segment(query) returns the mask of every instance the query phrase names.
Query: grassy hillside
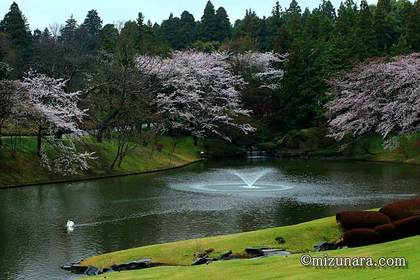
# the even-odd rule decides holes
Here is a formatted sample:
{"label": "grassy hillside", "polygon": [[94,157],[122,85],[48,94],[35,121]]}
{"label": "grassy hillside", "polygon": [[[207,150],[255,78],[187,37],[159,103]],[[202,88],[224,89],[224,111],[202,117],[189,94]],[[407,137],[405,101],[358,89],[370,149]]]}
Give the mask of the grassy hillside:
{"label": "grassy hillside", "polygon": [[[150,258],[155,262],[173,265],[190,265],[194,259],[194,254],[198,253],[210,248],[214,249],[213,256],[218,256],[222,253],[232,250],[233,254],[243,254],[245,248],[254,246],[281,247],[293,252],[307,252],[313,250],[313,245],[321,241],[332,241],[338,239],[341,234],[341,229],[336,225],[335,218],[331,217],[296,225],[235,234],[183,241],[137,248],[112,253],[93,257],[85,260],[83,264],[101,267],[106,267],[116,263],[121,263],[130,261],[145,257]],[[279,244],[276,240],[277,237],[283,237],[287,242],[283,244]]]}
{"label": "grassy hillside", "polygon": [[[420,236],[409,238],[387,243],[357,248],[345,249],[327,252],[329,256],[364,257],[372,257],[376,260],[380,257],[407,257],[408,268],[354,268],[338,269],[328,268],[324,269],[304,267],[300,263],[301,252],[311,252],[314,244],[322,240],[334,240],[341,235],[341,231],[335,222],[334,216],[322,219],[296,225],[237,234],[149,246],[97,256],[86,260],[83,264],[88,265],[104,266],[147,257],[151,257],[156,262],[160,262],[172,265],[143,270],[105,274],[92,279],[110,279],[115,280],[144,279],[299,279],[417,279],[420,272],[420,266],[416,265],[420,262],[420,253],[412,248],[420,247]],[[213,247],[218,254],[232,249],[234,253],[242,252],[247,246],[281,246],[295,253],[288,257],[277,257],[223,261],[200,266],[190,266],[194,253]],[[275,241],[275,237],[282,237],[286,240],[285,244],[280,245]],[[323,256],[326,252],[318,253],[312,252],[310,256]]]}
{"label": "grassy hillside", "polygon": [[[288,257],[275,257],[246,260],[237,260],[220,262],[216,262],[209,265],[183,267],[179,266],[175,267],[161,267],[129,272],[120,272],[102,275],[87,279],[107,279],[114,280],[149,279],[171,279],[175,280],[200,279],[239,279],[243,280],[252,279],[321,279],[325,280],[348,279],[402,279],[400,280],[418,279],[420,272],[420,267],[418,264],[420,260],[420,255],[417,250],[412,250],[420,245],[420,236],[417,236],[384,244],[380,244],[357,248],[340,250],[328,252],[328,256],[360,257],[364,257],[368,256],[377,259],[381,257],[405,257],[408,264],[408,268],[323,268],[305,267],[300,264],[300,254],[293,255]],[[314,253],[310,256],[323,256],[325,253]]]}
{"label": "grassy hillside", "polygon": [[[3,138],[5,145],[0,148],[0,187],[15,185],[35,183],[69,179],[78,179],[82,178],[140,172],[169,168],[186,164],[199,159],[199,148],[194,146],[193,140],[188,137],[176,138],[177,147],[173,153],[173,139],[168,137],[161,137],[158,142],[163,148],[160,152],[151,148],[151,145],[144,146],[138,145],[130,155],[125,158],[121,168],[111,170],[110,167],[115,156],[117,148],[117,143],[110,141],[106,141],[102,143],[97,143],[90,138],[85,139],[79,146],[81,151],[95,152],[97,160],[91,162],[91,169],[84,173],[76,176],[64,177],[50,172],[41,166],[38,158],[36,154],[36,139],[33,137],[23,137],[14,142],[13,138]],[[12,146],[16,147],[13,152]]]}

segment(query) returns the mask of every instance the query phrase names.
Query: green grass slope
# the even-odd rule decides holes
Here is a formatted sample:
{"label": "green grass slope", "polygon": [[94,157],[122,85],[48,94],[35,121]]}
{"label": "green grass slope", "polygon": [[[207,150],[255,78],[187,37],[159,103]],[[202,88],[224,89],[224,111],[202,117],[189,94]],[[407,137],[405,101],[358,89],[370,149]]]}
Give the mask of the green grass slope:
{"label": "green grass slope", "polygon": [[[334,216],[296,225],[274,228],[242,233],[198,239],[148,246],[121,251],[93,257],[84,261],[82,265],[91,265],[99,267],[108,267],[116,263],[122,263],[143,258],[152,258],[154,262],[172,265],[189,265],[193,262],[195,254],[211,248],[215,250],[211,256],[217,256],[222,253],[232,250],[234,254],[243,254],[246,247],[256,246],[281,247],[293,252],[307,252],[312,251],[315,244],[321,241],[333,241],[337,239],[341,236],[342,231],[336,224]],[[283,237],[287,242],[283,244],[279,244],[276,240],[277,237]]]}
{"label": "green grass slope", "polygon": [[[14,144],[12,139],[7,137],[3,139],[5,144],[0,150],[0,188],[8,186],[30,184],[44,182],[88,178],[92,178],[100,176],[115,175],[150,171],[180,166],[199,160],[199,148],[194,145],[192,138],[188,137],[184,137],[176,139],[177,145],[173,153],[173,139],[168,137],[161,137],[158,142],[163,148],[160,152],[152,149],[150,145],[146,146],[139,145],[125,158],[121,167],[113,170],[110,167],[115,156],[117,148],[117,143],[110,141],[105,141],[102,143],[97,143],[92,139],[86,138],[80,146],[80,151],[84,151],[95,152],[96,160],[90,163],[91,169],[81,174],[74,176],[63,177],[53,173],[42,167],[36,153],[36,139],[33,137],[22,137]],[[16,146],[14,150],[10,147]]]}
{"label": "green grass slope", "polygon": [[[142,270],[110,273],[87,279],[106,279],[117,280],[140,279],[264,279],[403,279],[418,279],[420,272],[420,253],[417,249],[420,245],[420,236],[413,237],[382,244],[317,253],[313,252],[313,245],[318,242],[324,240],[330,241],[338,238],[341,234],[341,230],[335,222],[334,216],[296,225],[244,233],[185,241],[149,246],[107,254],[90,258],[84,261],[83,265],[92,265],[100,267],[147,257],[153,258],[154,262],[159,262],[171,265]],[[406,258],[408,266],[404,268],[326,268],[304,267],[300,262],[300,258],[303,252],[311,252],[310,256],[322,256],[326,253],[330,256],[357,257],[371,257],[377,260],[381,257],[402,257]],[[213,247],[218,254],[232,249],[234,253],[238,253],[250,246],[280,246],[295,253],[288,257],[275,257],[252,259],[245,259],[215,262],[208,265],[196,266],[190,266],[194,253]],[[279,245],[274,239],[281,236],[287,240],[285,244]]]}
{"label": "green grass slope", "polygon": [[[101,279],[119,280],[144,279],[170,279],[174,280],[203,279],[234,279],[249,280],[254,279],[258,280],[267,279],[321,279],[325,280],[348,279],[388,279],[392,280],[399,279],[404,280],[415,279],[419,279],[420,271],[420,254],[417,249],[420,245],[420,236],[409,238],[383,244],[378,244],[364,247],[331,251],[328,252],[328,256],[359,257],[372,257],[376,260],[381,257],[405,257],[408,265],[406,268],[394,268],[390,267],[384,268],[326,268],[304,267],[300,262],[301,253],[287,257],[275,257],[245,260],[238,260],[219,262],[215,262],[208,265],[183,267],[160,267],[135,271],[110,273],[91,278],[92,280]],[[312,253],[311,256],[324,256],[324,253]]]}

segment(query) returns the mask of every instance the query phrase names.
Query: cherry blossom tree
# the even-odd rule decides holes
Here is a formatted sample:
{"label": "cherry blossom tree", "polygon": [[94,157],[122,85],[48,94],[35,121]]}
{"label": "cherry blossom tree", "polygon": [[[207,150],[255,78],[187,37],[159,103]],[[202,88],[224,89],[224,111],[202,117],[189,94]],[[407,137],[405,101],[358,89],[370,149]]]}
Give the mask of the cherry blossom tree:
{"label": "cherry blossom tree", "polygon": [[327,106],[331,136],[339,140],[349,133],[355,136],[370,134],[380,134],[385,138],[393,134],[403,134],[420,131],[420,52],[409,55],[396,57],[388,61],[384,59],[375,59],[363,64],[358,65],[351,71],[340,78],[330,82],[332,99]]}
{"label": "cherry blossom tree", "polygon": [[273,90],[279,88],[281,80],[282,80],[284,75],[284,71],[281,67],[281,64],[284,63],[287,58],[287,54],[283,55],[276,54],[272,52],[246,52],[232,56],[231,61],[232,61],[235,72],[238,73],[246,79],[244,80],[255,80],[259,82],[261,88],[268,88]]}
{"label": "cherry blossom tree", "polygon": [[[35,121],[38,127],[38,154],[41,158],[43,164],[51,170],[66,175],[75,174],[80,170],[86,170],[88,166],[87,160],[94,159],[93,153],[78,153],[75,145],[73,141],[84,133],[79,127],[79,125],[87,111],[78,107],[80,92],[75,92],[69,93],[65,91],[66,85],[66,80],[48,77],[43,74],[29,73],[21,83],[21,90],[20,94],[22,101],[19,108],[24,111],[31,119],[31,121]],[[49,151],[42,143],[43,132],[48,129],[49,134],[47,138]],[[69,137],[62,138],[63,134],[69,135]]]}
{"label": "cherry blossom tree", "polygon": [[[246,134],[255,130],[252,126],[238,121],[242,117],[249,116],[249,111],[242,108],[239,91],[246,84],[241,76],[233,74],[232,66],[229,62],[229,55],[222,53],[204,53],[193,51],[173,52],[171,57],[164,59],[156,58],[152,60],[146,56],[137,57],[137,66],[143,71],[148,71],[159,78],[162,89],[157,95],[156,101],[158,110],[168,125],[164,126],[168,129],[187,131],[196,138],[204,138],[210,134],[218,135],[226,139],[230,138],[223,132],[222,127],[234,127]],[[144,65],[153,65],[152,70]]]}

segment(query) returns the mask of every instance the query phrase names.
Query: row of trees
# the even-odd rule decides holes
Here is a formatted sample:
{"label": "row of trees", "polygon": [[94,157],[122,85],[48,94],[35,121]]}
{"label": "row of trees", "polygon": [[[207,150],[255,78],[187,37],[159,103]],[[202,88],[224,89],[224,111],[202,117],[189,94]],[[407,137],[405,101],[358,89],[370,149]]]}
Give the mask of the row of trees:
{"label": "row of trees", "polygon": [[[291,129],[315,126],[325,122],[323,106],[326,101],[325,93],[328,86],[325,82],[339,71],[347,69],[353,64],[373,56],[398,55],[420,50],[420,0],[413,3],[407,0],[379,0],[378,5],[370,5],[364,0],[358,5],[351,0],[341,3],[337,11],[329,0],[323,0],[318,8],[302,10],[297,2],[293,0],[287,8],[282,8],[277,1],[270,16],[261,18],[253,11],[247,10],[243,19],[237,20],[232,26],[227,11],[222,7],[216,9],[210,1],[206,5],[202,18],[198,21],[187,10],[179,17],[171,16],[160,24],[145,23],[144,17],[141,12],[136,20],[117,24],[104,24],[95,10],[89,11],[84,21],[80,24],[71,16],[63,25],[55,24],[43,31],[37,30],[31,33],[19,7],[14,3],[0,24],[0,58],[14,70],[10,74],[11,78],[20,78],[31,68],[52,77],[69,79],[69,90],[77,91],[85,87],[87,83],[86,75],[92,72],[101,63],[98,54],[103,53],[115,55],[123,60],[137,54],[166,56],[173,50],[184,50],[193,48],[199,51],[226,51],[239,53],[249,51],[274,51],[281,54],[289,53],[283,87],[273,92],[246,92],[241,96],[245,106],[249,109],[261,128],[268,128],[272,131],[286,131]],[[0,67],[0,75],[4,75],[3,67]]]}
{"label": "row of trees", "polygon": [[[276,63],[282,62],[285,58],[271,53],[248,53],[234,56],[226,53],[205,53],[193,51],[173,52],[168,58],[144,55],[133,57],[132,64],[111,55],[101,58],[100,66],[93,72],[87,88],[77,92],[66,91],[69,80],[51,78],[45,75],[29,72],[22,81],[2,81],[0,87],[3,91],[0,99],[8,110],[1,113],[0,124],[12,123],[15,130],[28,126],[37,127],[38,143],[38,153],[44,165],[53,171],[66,174],[73,174],[87,168],[89,160],[94,158],[93,154],[77,151],[74,141],[88,131],[95,135],[98,142],[102,142],[105,133],[117,140],[118,148],[111,168],[119,167],[132,148],[141,143],[144,123],[152,124],[152,128],[147,129],[147,133],[181,135],[192,135],[195,140],[217,135],[229,140],[229,130],[237,129],[245,134],[256,130],[240,117],[249,117],[250,110],[243,109],[239,91],[248,86],[247,78],[257,81],[260,87],[270,88],[279,83],[283,76],[283,71],[272,67]],[[48,145],[43,145],[43,138]]]}
{"label": "row of trees", "polygon": [[[251,9],[232,26],[224,8],[215,9],[210,0],[206,6],[203,16],[199,22],[186,10],[179,18],[172,15],[160,24],[145,23],[141,12],[136,20],[118,24],[104,24],[95,10],[89,11],[85,20],[80,25],[72,16],[63,24],[32,32],[17,4],[13,3],[0,24],[0,99],[0,130],[8,123],[13,129],[38,134],[38,152],[46,166],[58,171],[67,170],[77,172],[77,166],[84,168],[93,155],[77,152],[76,145],[68,139],[90,132],[100,143],[105,137],[118,141],[118,149],[112,167],[120,166],[124,158],[136,144],[143,142],[153,142],[154,136],[162,134],[190,134],[196,139],[209,137],[236,138],[239,132],[252,133],[263,140],[292,129],[325,125],[325,105],[330,97],[325,94],[331,85],[337,93],[336,105],[328,104],[334,135],[343,135],[351,130],[340,131],[343,111],[353,109],[337,108],[347,96],[346,91],[340,90],[337,83],[328,84],[337,74],[353,65],[372,57],[409,53],[420,49],[420,5],[418,0],[413,4],[406,0],[379,0],[378,4],[369,6],[365,0],[358,6],[351,0],[341,3],[337,13],[330,1],[325,0],[315,9],[302,11],[297,2],[293,0],[285,10],[277,2],[270,17],[259,18]],[[56,153],[43,149],[43,139],[49,141]],[[373,67],[373,73],[380,72],[378,67]]]}

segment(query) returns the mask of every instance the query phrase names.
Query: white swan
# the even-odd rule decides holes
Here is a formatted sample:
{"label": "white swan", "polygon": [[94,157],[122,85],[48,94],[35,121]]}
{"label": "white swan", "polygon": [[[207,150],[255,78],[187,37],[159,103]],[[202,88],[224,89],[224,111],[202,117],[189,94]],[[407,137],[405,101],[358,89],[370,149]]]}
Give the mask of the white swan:
{"label": "white swan", "polygon": [[73,231],[74,229],[75,223],[73,221],[69,220],[68,219],[66,226],[68,231]]}

